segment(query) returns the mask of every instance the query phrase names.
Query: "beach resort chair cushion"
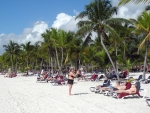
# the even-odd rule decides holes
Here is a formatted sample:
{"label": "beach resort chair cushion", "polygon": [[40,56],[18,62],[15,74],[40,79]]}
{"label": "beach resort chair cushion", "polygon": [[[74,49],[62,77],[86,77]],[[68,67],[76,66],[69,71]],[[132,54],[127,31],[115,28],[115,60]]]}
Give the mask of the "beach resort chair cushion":
{"label": "beach resort chair cushion", "polygon": [[119,77],[121,78],[126,78],[128,74],[128,71],[127,70],[122,73],[124,75]]}
{"label": "beach resort chair cushion", "polygon": [[[111,79],[107,79],[109,80],[105,80],[108,82],[104,82],[102,86],[100,87],[110,87],[111,85]],[[110,94],[109,93],[109,91],[105,90],[98,89],[97,91],[100,93],[102,93],[106,95]],[[96,93],[96,92],[95,91],[95,93]]]}
{"label": "beach resort chair cushion", "polygon": [[95,74],[93,75],[89,78],[86,78],[87,81],[94,81],[99,77],[97,76],[99,75]]}
{"label": "beach resort chair cushion", "polygon": [[103,83],[102,87],[106,87],[110,86],[111,82],[111,80],[109,79],[107,80]]}
{"label": "beach resort chair cushion", "polygon": [[99,78],[99,80],[105,77],[103,76],[105,75],[100,75]]}
{"label": "beach resort chair cushion", "polygon": [[138,79],[137,80],[137,81],[141,81],[142,79],[142,75],[139,75]]}

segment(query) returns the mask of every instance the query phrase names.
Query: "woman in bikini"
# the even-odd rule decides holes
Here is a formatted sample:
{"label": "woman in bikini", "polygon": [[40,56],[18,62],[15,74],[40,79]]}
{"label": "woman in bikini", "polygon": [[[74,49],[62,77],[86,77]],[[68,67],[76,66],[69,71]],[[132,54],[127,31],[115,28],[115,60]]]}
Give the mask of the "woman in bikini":
{"label": "woman in bikini", "polygon": [[74,68],[71,68],[69,74],[68,73],[68,78],[69,90],[69,95],[73,95],[71,93],[72,86],[74,81],[74,79],[79,73],[79,71],[77,71],[75,75],[74,70]]}

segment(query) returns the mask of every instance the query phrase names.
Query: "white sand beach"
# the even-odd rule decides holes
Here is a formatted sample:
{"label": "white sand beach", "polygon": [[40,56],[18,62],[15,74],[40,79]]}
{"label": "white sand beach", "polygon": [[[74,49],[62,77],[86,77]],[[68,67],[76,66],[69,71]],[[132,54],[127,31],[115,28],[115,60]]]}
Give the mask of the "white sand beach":
{"label": "white sand beach", "polygon": [[[4,78],[4,75],[0,75],[0,113],[61,113],[99,113],[97,112],[106,113],[148,113],[150,112],[150,108],[145,101],[145,99],[136,97],[121,99],[117,99],[110,96],[105,96],[102,94],[94,94],[96,93],[90,91],[89,88],[97,85],[102,84],[103,81],[95,82],[88,82],[80,81],[73,85],[72,94],[74,94],[73,96],[69,96],[68,93],[68,86],[53,86],[49,83],[36,83],[36,76],[27,76],[29,77],[18,76],[14,78]],[[141,82],[142,89],[146,89],[147,91],[146,97],[150,97],[150,84],[142,84]],[[138,78],[137,74],[131,74],[136,78]],[[113,84],[116,81],[112,81]]]}

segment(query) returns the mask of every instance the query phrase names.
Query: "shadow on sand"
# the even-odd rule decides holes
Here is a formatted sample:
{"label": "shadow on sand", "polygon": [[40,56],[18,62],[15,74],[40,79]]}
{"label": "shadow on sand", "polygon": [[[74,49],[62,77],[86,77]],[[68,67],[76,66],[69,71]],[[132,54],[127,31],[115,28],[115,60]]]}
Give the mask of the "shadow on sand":
{"label": "shadow on sand", "polygon": [[81,95],[90,94],[88,93],[76,93],[74,94],[72,95]]}

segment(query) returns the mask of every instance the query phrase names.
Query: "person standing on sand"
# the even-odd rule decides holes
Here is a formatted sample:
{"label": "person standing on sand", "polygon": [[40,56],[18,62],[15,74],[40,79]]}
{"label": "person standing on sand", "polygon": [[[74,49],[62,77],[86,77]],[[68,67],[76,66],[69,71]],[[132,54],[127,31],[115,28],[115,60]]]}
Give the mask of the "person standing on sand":
{"label": "person standing on sand", "polygon": [[69,95],[73,95],[71,93],[72,87],[74,80],[74,79],[79,73],[79,69],[76,73],[76,75],[74,69],[75,68],[71,68],[68,75],[68,79],[69,89]]}

